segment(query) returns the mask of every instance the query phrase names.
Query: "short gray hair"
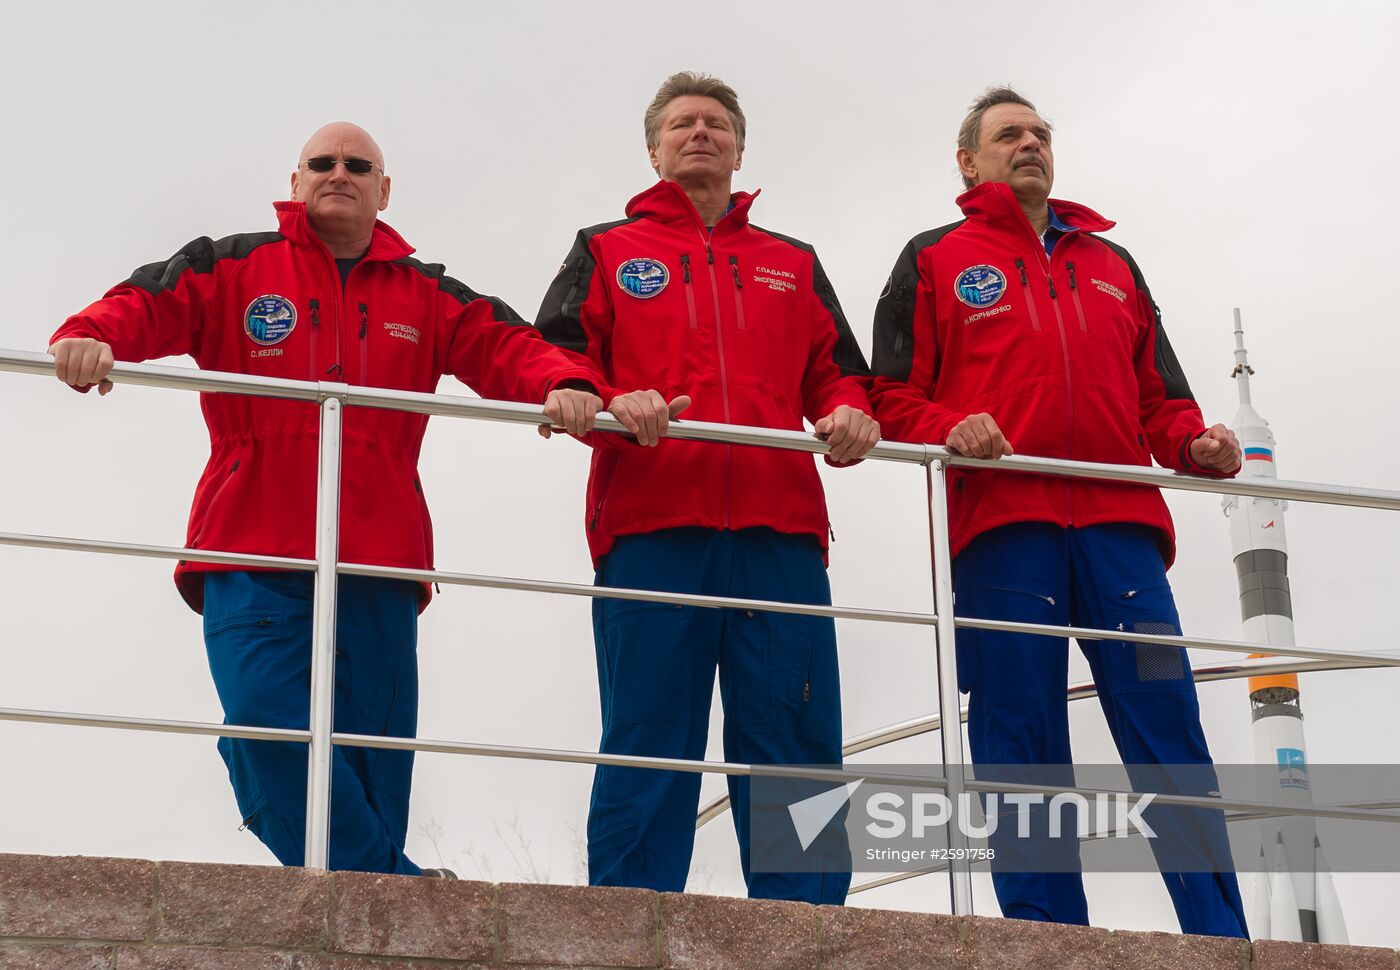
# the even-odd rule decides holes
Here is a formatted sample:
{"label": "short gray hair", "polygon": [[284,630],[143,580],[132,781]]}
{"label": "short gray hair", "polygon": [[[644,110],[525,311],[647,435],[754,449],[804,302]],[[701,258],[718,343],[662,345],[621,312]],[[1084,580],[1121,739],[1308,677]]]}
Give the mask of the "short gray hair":
{"label": "short gray hair", "polygon": [[[1002,104],[1014,104],[1026,107],[1033,111],[1037,111],[1035,105],[1009,86],[997,86],[989,88],[971,103],[968,113],[959,127],[957,138],[957,147],[972,152],[977,151],[980,145],[980,131],[984,115],[992,107]],[[965,188],[972,188],[974,183],[964,175],[963,181]],[[1051,127],[1047,121],[1046,128]]]}
{"label": "short gray hair", "polygon": [[676,98],[684,96],[701,96],[715,99],[727,110],[734,128],[737,150],[743,152],[746,130],[746,120],[735,90],[721,80],[709,74],[689,71],[682,71],[672,75],[664,81],[646,110],[644,117],[644,130],[648,148],[655,148],[659,143],[661,117],[669,103]]}

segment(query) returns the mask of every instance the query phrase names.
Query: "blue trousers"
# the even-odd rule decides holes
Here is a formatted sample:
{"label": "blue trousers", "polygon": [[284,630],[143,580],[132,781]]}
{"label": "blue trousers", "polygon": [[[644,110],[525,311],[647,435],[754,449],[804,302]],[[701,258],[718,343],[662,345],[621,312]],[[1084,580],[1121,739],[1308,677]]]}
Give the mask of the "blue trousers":
{"label": "blue trousers", "polygon": [[[210,572],[205,579],[204,634],[212,674],[228,724],[306,729],[309,722],[313,577],[307,573],[263,572]],[[333,726],[336,732],[412,737],[416,734],[418,682],[416,654],[418,591],[412,582],[348,576],[339,578]],[[404,853],[414,753],[338,746],[333,749],[329,868],[416,875],[421,871]],[[226,762],[243,822],[285,866],[304,865],[307,769],[306,744],[221,738],[217,748]]]}
{"label": "blue trousers", "polygon": [[[1153,530],[1132,524],[1069,529],[1036,522],[1006,526],[981,535],[957,556],[953,569],[958,614],[965,616],[1158,634],[1181,634],[1179,619]],[[962,629],[957,634],[959,687],[970,694],[968,728],[973,762],[980,765],[1072,766],[1067,707],[1068,643],[1065,638]],[[1106,640],[1081,642],[1114,741],[1126,766],[1200,765],[1198,791],[1181,793],[1205,794],[1216,786],[1211,758],[1201,724],[1197,696],[1185,651],[1175,647]],[[1234,871],[1162,872],[1183,932],[1248,938],[1243,908]],[[1080,872],[997,872],[994,866],[993,881],[1003,913],[1008,917],[1086,924],[1089,920]],[[1188,823],[1213,851],[1201,854],[1229,859],[1224,819],[1219,812],[1196,811]],[[1151,768],[1129,768],[1134,785],[1150,780]],[[1069,848],[1077,870],[1077,845]]]}
{"label": "blue trousers", "polygon": [[[603,726],[601,752],[701,760],[705,753],[713,686],[718,668],[724,716],[724,758],[745,763],[839,765],[842,759],[840,694],[834,623],[830,618],[601,599],[594,600],[594,630]],[[763,527],[734,531],[684,528],[620,537],[597,571],[598,585],[829,605],[830,592],[820,546],[813,537],[781,534]],[[588,823],[590,883],[683,892],[691,863],[701,775],[600,765],[595,774]],[[728,783],[743,872],[750,896],[843,904],[851,873],[771,873],[750,871],[749,778],[730,776]]]}

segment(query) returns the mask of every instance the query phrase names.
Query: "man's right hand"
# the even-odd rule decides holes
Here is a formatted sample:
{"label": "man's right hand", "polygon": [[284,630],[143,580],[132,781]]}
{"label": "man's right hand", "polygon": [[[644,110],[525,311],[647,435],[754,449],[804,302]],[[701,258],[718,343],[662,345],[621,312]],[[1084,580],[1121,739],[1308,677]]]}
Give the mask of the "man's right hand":
{"label": "man's right hand", "polygon": [[985,413],[976,413],[968,416],[953,427],[947,437],[946,445],[949,450],[963,456],[986,459],[996,459],[1014,454],[1014,450],[990,415]]}
{"label": "man's right hand", "polygon": [[48,348],[48,352],[55,357],[55,371],[59,380],[79,389],[83,389],[97,383],[100,396],[111,392],[113,383],[105,377],[114,367],[114,357],[110,345],[92,338],[64,338],[57,341]]}
{"label": "man's right hand", "polygon": [[659,392],[652,390],[640,390],[615,396],[608,407],[609,412],[636,438],[638,444],[644,446],[655,446],[667,433],[669,422],[691,404],[691,397],[681,394],[668,403]]}

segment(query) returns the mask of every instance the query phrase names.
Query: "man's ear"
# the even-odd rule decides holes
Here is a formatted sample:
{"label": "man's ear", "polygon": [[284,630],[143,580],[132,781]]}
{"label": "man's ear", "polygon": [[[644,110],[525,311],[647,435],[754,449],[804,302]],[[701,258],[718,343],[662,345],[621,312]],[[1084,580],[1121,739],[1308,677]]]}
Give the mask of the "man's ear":
{"label": "man's ear", "polygon": [[734,171],[738,171],[741,170],[743,153],[741,149],[740,151],[736,153],[736,157],[734,167]]}
{"label": "man's ear", "polygon": [[299,170],[291,172],[290,181],[290,198],[293,202],[298,200]]}
{"label": "man's ear", "polygon": [[956,160],[961,174],[966,178],[976,183],[977,181],[977,171],[974,157],[972,152],[965,148],[959,147],[956,152]]}
{"label": "man's ear", "polygon": [[656,174],[660,177],[660,165],[656,147],[648,146],[648,155],[649,163]]}
{"label": "man's ear", "polygon": [[378,208],[379,211],[384,211],[388,207],[390,195],[391,183],[390,176],[384,175],[381,180],[380,197]]}

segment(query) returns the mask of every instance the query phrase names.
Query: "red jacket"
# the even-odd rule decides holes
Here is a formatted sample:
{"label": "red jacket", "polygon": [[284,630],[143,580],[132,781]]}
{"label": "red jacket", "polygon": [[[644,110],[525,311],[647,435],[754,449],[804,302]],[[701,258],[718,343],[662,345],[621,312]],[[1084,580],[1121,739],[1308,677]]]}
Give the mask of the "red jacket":
{"label": "red jacket", "polygon": [[[751,225],[747,214],[756,194],[735,193],[730,210],[709,233],[680,185],[664,180],[628,202],[627,219],[582,230],[545,297],[536,325],[547,339],[602,370],[605,402],[620,390],[653,388],[669,399],[683,393],[694,399],[682,418],[797,431],[843,404],[869,413],[868,367],[815,252],[806,244]],[[825,545],[829,526],[822,487],[811,455],[772,449],[663,439],[656,448],[641,448],[609,434],[596,434],[586,509],[587,536],[595,563],[609,551],[615,536],[685,526],[730,529],[765,526],[784,533],[811,533]]]}
{"label": "red jacket", "polygon": [[[1160,314],[1137,265],[1127,251],[1097,235],[1115,225],[1084,206],[1052,199],[1053,210],[1074,229],[1059,239],[1049,257],[1006,183],[983,183],[958,198],[965,220],[915,236],[902,252],[875,312],[875,402],[885,438],[943,444],[951,428],[970,413],[990,413],[1018,454],[1135,465],[1159,464],[1179,471],[1205,472],[1190,460],[1189,443],[1205,431],[1201,415],[1161,324]],[[1174,559],[1174,528],[1157,488],[955,468],[950,471],[950,539],[954,556],[980,533],[1012,522],[1039,521],[1068,527],[1110,523],[1141,523],[1160,530],[1165,561]]]}
{"label": "red jacket", "polygon": [[[201,369],[432,392],[443,373],[453,373],[485,397],[539,403],[560,380],[596,381],[591,372],[547,344],[503,302],[477,294],[444,273],[444,268],[412,259],[413,249],[388,225],[376,223],[368,253],[352,270],[344,287],[328,248],[310,231],[302,203],[278,202],[279,231],[194,240],[167,261],[144,266],[100,300],[67,320],[51,338],[93,337],[111,344],[116,358],[127,362],[190,353]],[[195,492],[185,544],[191,548],[313,558],[319,412],[315,404],[229,394],[201,394],[201,405],[210,435],[212,453]],[[379,409],[348,408],[343,427],[340,560],[420,569],[432,567],[431,523],[416,467],[427,416]],[[241,568],[183,561],[176,569],[176,584],[191,607],[202,612],[202,572]]]}

